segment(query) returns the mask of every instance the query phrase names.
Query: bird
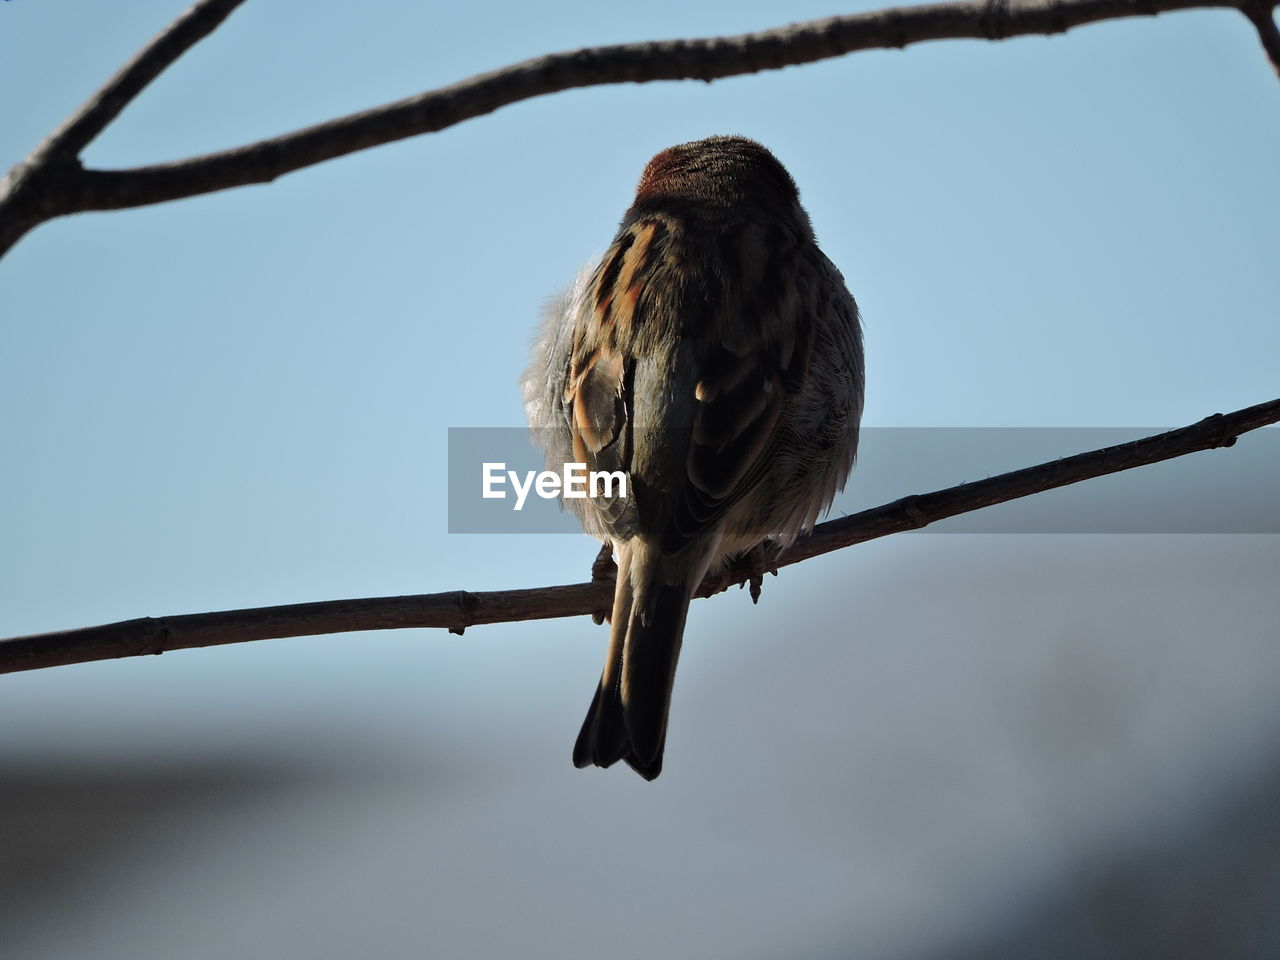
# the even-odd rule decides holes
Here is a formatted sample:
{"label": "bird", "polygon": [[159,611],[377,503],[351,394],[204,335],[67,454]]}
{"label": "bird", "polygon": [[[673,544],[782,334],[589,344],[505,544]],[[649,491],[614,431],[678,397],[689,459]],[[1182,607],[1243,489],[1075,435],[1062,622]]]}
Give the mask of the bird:
{"label": "bird", "polygon": [[614,547],[617,567],[606,662],[572,755],[576,767],[609,767],[621,759],[648,781],[662,771],[674,679],[690,602],[704,577],[772,540],[781,551],[814,525],[846,483],[856,456],[865,388],[860,312],[840,272],[820,249],[792,176],[766,147],[742,136],[714,136],[664,149],[649,160],[610,247],[547,304],[521,384],[529,426],[550,470],[569,462],[624,476],[626,483],[562,503],[577,514],[585,531]]}

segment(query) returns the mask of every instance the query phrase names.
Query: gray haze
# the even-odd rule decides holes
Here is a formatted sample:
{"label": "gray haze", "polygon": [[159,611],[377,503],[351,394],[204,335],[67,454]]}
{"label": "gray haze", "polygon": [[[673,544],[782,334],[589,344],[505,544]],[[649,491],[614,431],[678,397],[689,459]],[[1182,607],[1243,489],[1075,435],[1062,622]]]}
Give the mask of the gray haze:
{"label": "gray haze", "polygon": [[[444,633],[301,639],[10,676],[3,713],[28,725],[5,741],[0,796],[0,923],[9,960],[163,957],[599,957],[881,958],[1275,956],[1280,944],[1280,767],[1276,577],[1280,537],[898,537],[811,562],[769,579],[758,609],[740,592],[694,604],[677,688],[667,770],[651,785],[624,769],[573,771],[568,753],[593,685],[606,632],[584,619]],[[40,698],[70,682],[82,693],[35,723]],[[493,696],[459,695],[487,673]]]}

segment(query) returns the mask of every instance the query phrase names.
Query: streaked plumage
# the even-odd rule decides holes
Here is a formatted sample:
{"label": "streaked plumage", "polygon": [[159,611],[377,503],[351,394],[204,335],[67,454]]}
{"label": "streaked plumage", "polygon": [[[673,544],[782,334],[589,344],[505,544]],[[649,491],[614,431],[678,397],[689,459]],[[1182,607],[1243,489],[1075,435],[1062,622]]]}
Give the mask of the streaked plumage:
{"label": "streaked plumage", "polygon": [[589,533],[615,544],[618,566],[609,648],[602,677],[574,751],[574,764],[608,766],[622,758],[648,780],[661,772],[671,691],[688,605],[704,574],[771,537],[785,544],[813,525],[845,483],[856,453],[863,392],[863,360],[857,308],[838,271],[818,248],[790,175],[763,146],[740,137],[715,137],[666,149],[650,161],[611,247],[550,306],[523,381],[526,409],[552,470],[567,462],[584,462],[590,470],[625,470],[629,479],[628,498],[568,500]]}

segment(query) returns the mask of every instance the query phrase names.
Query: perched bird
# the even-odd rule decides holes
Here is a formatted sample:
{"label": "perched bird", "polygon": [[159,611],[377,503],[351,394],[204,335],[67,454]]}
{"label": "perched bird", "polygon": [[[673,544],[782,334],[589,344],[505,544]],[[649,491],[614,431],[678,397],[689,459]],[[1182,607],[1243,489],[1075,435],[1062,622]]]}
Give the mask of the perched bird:
{"label": "perched bird", "polygon": [[548,307],[522,386],[531,426],[551,469],[582,462],[592,471],[623,471],[627,494],[565,500],[589,533],[615,546],[618,565],[609,645],[602,676],[572,755],[576,766],[608,766],[621,759],[650,781],[661,771],[674,676],[689,604],[704,575],[772,538],[784,547],[815,523],[844,485],[855,458],[863,399],[863,358],[858,310],[837,269],[820,250],[790,174],[764,146],[742,137],[718,136],[665,149],[649,161],[611,247]]}

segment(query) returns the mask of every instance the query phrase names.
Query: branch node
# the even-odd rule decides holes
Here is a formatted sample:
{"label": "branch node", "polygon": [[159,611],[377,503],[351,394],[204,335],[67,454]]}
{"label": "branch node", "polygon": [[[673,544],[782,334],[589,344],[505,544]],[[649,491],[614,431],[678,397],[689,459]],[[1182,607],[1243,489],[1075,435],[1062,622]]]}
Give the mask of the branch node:
{"label": "branch node", "polygon": [[475,595],[467,591],[456,591],[455,598],[459,611],[460,625],[450,626],[447,631],[452,635],[463,636],[467,627],[474,625],[474,617],[479,601]]}
{"label": "branch node", "polygon": [[1234,446],[1238,437],[1238,431],[1233,430],[1230,423],[1222,413],[1216,413],[1201,421],[1206,426],[1215,427],[1218,435],[1213,441],[1212,448],[1224,448]]}
{"label": "branch node", "polygon": [[1051,17],[1051,23],[1047,35],[1067,33],[1071,27],[1071,22],[1061,0],[1052,0],[1050,5]]}
{"label": "branch node", "polygon": [[137,651],[137,655],[153,655],[158,656],[164,653],[168,647],[171,631],[166,619],[146,617],[143,621],[147,627],[146,638]]}
{"label": "branch node", "polygon": [[919,498],[916,494],[899,500],[901,510],[913,523],[915,529],[923,528],[931,522],[929,517],[919,505]]}
{"label": "branch node", "polygon": [[986,0],[980,20],[980,27],[987,40],[994,41],[1004,40],[1008,37],[1007,27],[1008,15],[1008,0]]}

